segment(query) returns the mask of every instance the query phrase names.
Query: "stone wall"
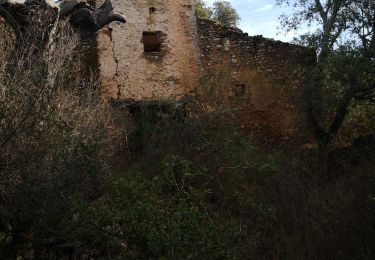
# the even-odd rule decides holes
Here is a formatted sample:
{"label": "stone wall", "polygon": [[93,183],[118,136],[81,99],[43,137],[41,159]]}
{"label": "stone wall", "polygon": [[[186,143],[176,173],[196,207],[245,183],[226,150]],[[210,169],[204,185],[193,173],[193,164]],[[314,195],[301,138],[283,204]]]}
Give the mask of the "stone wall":
{"label": "stone wall", "polygon": [[[191,95],[192,86],[199,70],[199,51],[196,24],[196,19],[194,14],[192,0],[112,0],[114,9],[125,16],[127,20],[127,24],[113,24],[99,33],[97,41],[99,53],[100,72],[104,95],[115,100],[151,100],[181,97]],[[161,53],[145,53],[142,38],[143,32],[160,32],[162,40]]]}
{"label": "stone wall", "polygon": [[[228,80],[212,80],[226,85],[222,88],[217,88],[215,92],[220,92],[236,111],[236,117],[241,128],[266,136],[271,140],[299,140],[307,132],[301,102],[306,75],[316,61],[314,51],[298,46],[257,36],[251,37],[239,29],[216,25],[213,21],[196,19],[193,8],[193,0],[113,0],[114,9],[127,17],[127,24],[113,24],[100,32],[97,37],[98,47],[99,67],[104,96],[118,102],[164,100],[170,98],[180,99],[185,96],[197,96],[200,100],[205,101],[199,90],[199,83],[206,84],[201,79],[222,71],[228,74]],[[142,34],[145,32],[160,32],[162,44],[159,52],[145,53]],[[219,94],[216,99],[223,99]]]}
{"label": "stone wall", "polygon": [[220,26],[211,21],[205,20],[198,20],[197,24],[200,39],[201,59],[203,69],[206,75],[222,69],[229,74],[228,87],[224,92],[229,102],[236,110],[236,116],[242,128],[254,131],[273,140],[296,140],[304,138],[303,133],[307,133],[304,116],[302,109],[302,102],[303,86],[306,82],[306,76],[314,64],[316,55],[314,51],[307,48],[257,36],[251,37],[239,29]]}

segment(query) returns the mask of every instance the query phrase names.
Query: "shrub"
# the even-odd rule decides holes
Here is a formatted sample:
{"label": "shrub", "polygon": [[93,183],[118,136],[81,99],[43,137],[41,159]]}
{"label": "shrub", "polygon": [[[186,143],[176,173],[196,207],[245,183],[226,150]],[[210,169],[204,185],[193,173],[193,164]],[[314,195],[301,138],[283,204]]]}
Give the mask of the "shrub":
{"label": "shrub", "polygon": [[[111,114],[106,103],[102,102],[95,76],[83,80],[79,69],[75,70],[74,63],[71,59],[79,50],[79,42],[69,27],[62,26],[57,33],[61,36],[43,53],[29,52],[35,42],[26,41],[16,49],[9,53],[0,53],[0,60],[7,61],[0,72],[0,203],[0,254],[5,257],[32,257],[32,252],[36,252],[47,245],[53,244],[56,237],[56,225],[60,220],[56,217],[66,210],[67,204],[66,198],[79,191],[86,196],[97,197],[98,187],[97,182],[108,173],[108,166],[118,145],[120,132],[112,125]],[[80,85],[63,79],[69,70],[77,74],[70,73],[69,77],[75,76]],[[28,32],[26,27],[25,32],[32,40],[33,27]]]}

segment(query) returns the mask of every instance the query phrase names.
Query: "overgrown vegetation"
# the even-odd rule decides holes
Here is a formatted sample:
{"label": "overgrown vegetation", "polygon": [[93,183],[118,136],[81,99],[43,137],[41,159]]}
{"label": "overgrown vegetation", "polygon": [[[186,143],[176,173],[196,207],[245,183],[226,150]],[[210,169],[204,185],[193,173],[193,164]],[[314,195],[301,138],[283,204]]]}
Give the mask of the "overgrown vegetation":
{"label": "overgrown vegetation", "polygon": [[[52,54],[50,46],[34,51],[32,41],[27,41],[13,52],[1,52],[4,69],[0,72],[0,254],[3,259],[114,259],[373,259],[375,255],[375,166],[372,160],[375,155],[375,141],[373,136],[362,137],[347,147],[333,149],[327,158],[328,168],[322,162],[318,150],[277,150],[255,145],[255,140],[239,132],[232,117],[233,113],[223,102],[210,102],[209,106],[191,102],[170,101],[140,105],[134,109],[130,121],[118,111],[112,112],[102,100],[94,72],[90,77],[76,63],[82,43],[67,24],[57,29]],[[216,90],[226,85],[227,73],[221,72],[202,78],[198,85],[201,95],[218,99]],[[26,36],[35,41],[39,39],[34,26]],[[2,39],[0,49],[5,50],[13,44]],[[371,130],[372,121],[362,123]],[[48,35],[49,27],[43,34]]]}
{"label": "overgrown vegetation", "polygon": [[[188,115],[185,109],[173,105],[167,110],[152,110],[148,107],[142,108],[138,118],[142,120],[138,125],[143,134],[136,131],[128,137],[132,163],[120,168],[110,163],[114,161],[98,152],[102,148],[94,146],[89,155],[94,161],[88,160],[85,156],[75,157],[75,166],[61,173],[53,180],[49,179],[51,172],[32,181],[19,183],[11,197],[13,203],[18,203],[17,210],[9,211],[12,239],[3,241],[3,250],[12,256],[32,254],[38,258],[59,258],[65,256],[74,257],[144,259],[153,258],[198,259],[253,259],[279,257],[297,259],[339,259],[348,257],[352,259],[372,259],[373,253],[375,205],[374,196],[374,166],[370,161],[373,155],[373,145],[363,154],[363,145],[357,147],[358,158],[345,157],[351,150],[336,151],[330,170],[335,177],[324,179],[319,166],[319,158],[312,152],[305,152],[299,155],[267,151],[253,145],[251,139],[238,133],[228,121],[227,109],[219,109],[209,113],[202,111],[199,106],[191,106]],[[119,152],[118,159],[130,161],[127,153]],[[227,124],[217,129],[224,119]],[[60,165],[59,169],[66,169],[66,165]],[[48,183],[49,190],[42,188]]]}
{"label": "overgrown vegetation", "polygon": [[[373,113],[375,90],[375,69],[374,65],[375,49],[375,2],[370,0],[349,0],[315,1],[297,0],[291,1],[277,0],[276,3],[293,7],[293,12],[290,16],[284,15],[281,20],[283,27],[288,31],[297,30],[303,26],[311,29],[307,33],[299,37],[296,42],[316,49],[318,54],[318,60],[306,87],[305,100],[306,117],[312,132],[316,139],[324,149],[333,142],[340,133],[347,117],[351,122],[356,121],[365,128],[361,120],[373,122],[375,118]],[[352,102],[356,105],[351,106]]]}

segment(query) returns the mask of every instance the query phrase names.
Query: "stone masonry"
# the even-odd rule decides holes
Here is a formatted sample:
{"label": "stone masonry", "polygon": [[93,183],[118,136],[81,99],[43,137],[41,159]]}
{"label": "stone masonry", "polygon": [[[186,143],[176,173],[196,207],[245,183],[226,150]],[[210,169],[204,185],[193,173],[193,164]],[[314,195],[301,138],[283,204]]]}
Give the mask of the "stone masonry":
{"label": "stone masonry", "polygon": [[[112,0],[114,9],[126,16],[127,24],[113,24],[98,35],[98,44],[100,68],[100,73],[104,92],[107,97],[117,100],[159,100],[169,98],[178,98],[189,95],[192,86],[199,72],[199,50],[196,26],[196,19],[194,13],[192,0]],[[145,52],[142,34],[149,33],[160,33],[160,52]]]}
{"label": "stone masonry", "polygon": [[250,37],[239,29],[220,26],[211,21],[205,20],[198,20],[198,29],[200,40],[201,59],[203,71],[210,72],[223,68],[230,73],[229,86],[226,93],[232,106],[236,109],[237,117],[242,128],[258,132],[264,135],[286,140],[304,138],[301,134],[306,133],[306,127],[302,108],[302,101],[303,87],[306,82],[306,75],[314,64],[316,55],[314,51],[303,47],[269,39],[259,36]]}
{"label": "stone masonry", "polygon": [[[113,24],[98,35],[98,50],[100,75],[105,96],[118,102],[153,101],[175,98],[179,99],[186,96],[195,96],[203,102],[206,98],[197,91],[197,83],[201,78],[223,69],[230,75],[225,88],[219,90],[235,111],[239,127],[279,141],[301,140],[301,133],[307,133],[301,105],[302,96],[306,75],[314,64],[316,55],[312,50],[299,46],[257,36],[252,37],[235,28],[220,26],[211,21],[196,19],[192,0],[113,0],[114,9],[126,16],[128,23],[124,25]],[[153,52],[146,52],[145,41],[150,41],[142,36],[145,34],[158,33],[160,42],[159,50]]]}

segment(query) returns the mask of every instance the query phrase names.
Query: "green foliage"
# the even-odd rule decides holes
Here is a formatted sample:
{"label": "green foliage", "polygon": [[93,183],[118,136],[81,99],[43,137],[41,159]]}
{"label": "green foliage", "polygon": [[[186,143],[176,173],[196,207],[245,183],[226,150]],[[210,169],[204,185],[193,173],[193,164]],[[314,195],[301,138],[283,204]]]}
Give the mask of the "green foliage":
{"label": "green foliage", "polygon": [[204,19],[210,19],[212,17],[212,13],[213,13],[212,9],[206,5],[206,3],[202,0],[196,0],[195,7],[195,12],[197,17]]}
{"label": "green foliage", "polygon": [[260,166],[260,172],[264,173],[265,174],[273,174],[277,173],[279,165],[279,159],[276,155],[272,155],[272,154],[268,156],[267,160],[264,164]]}
{"label": "green foliage", "polygon": [[[171,158],[163,163],[160,175],[152,179],[145,178],[144,174],[134,169],[108,183],[105,191],[105,195],[98,200],[87,204],[81,199],[73,199],[71,212],[72,220],[63,225],[68,228],[68,235],[78,240],[74,244],[80,246],[83,250],[101,253],[108,252],[113,256],[117,256],[141,259],[154,258],[162,259],[179,258],[195,259],[199,257],[210,259],[226,258],[233,248],[235,240],[235,226],[221,230],[218,226],[211,223],[208,215],[200,202],[203,192],[194,191],[185,181],[195,182],[201,177],[201,173],[194,173],[184,161],[179,161],[175,158]],[[184,163],[187,168],[175,170],[174,167],[183,167]],[[176,178],[180,178],[178,184]]]}
{"label": "green foliage", "polygon": [[215,1],[213,5],[213,15],[212,19],[220,24],[228,26],[235,27],[237,26],[239,21],[240,21],[240,17],[237,12],[228,1]]}
{"label": "green foliage", "polygon": [[[356,168],[349,163],[338,158],[332,161],[331,171],[344,176],[322,181],[315,171],[318,162],[314,154],[296,153],[288,154],[265,151],[254,145],[250,137],[238,133],[231,120],[231,110],[217,108],[209,112],[201,106],[193,104],[183,106],[171,103],[168,109],[142,108],[143,112],[138,115],[139,127],[148,127],[147,134],[130,136],[130,142],[141,143],[130,150],[134,162],[126,168],[117,169],[111,166],[112,161],[102,156],[98,158],[103,147],[95,142],[96,138],[82,139],[73,156],[79,155],[72,166],[79,165],[78,169],[68,168],[62,162],[57,166],[65,169],[66,177],[47,189],[42,178],[36,179],[33,186],[30,181],[26,186],[28,198],[23,190],[12,200],[18,204],[11,214],[15,218],[12,245],[1,251],[4,256],[27,256],[44,259],[74,258],[117,259],[270,259],[276,256],[284,259],[337,259],[345,257],[360,259],[364,256],[373,256],[374,222],[374,190],[373,165],[355,161]],[[58,123],[64,142],[78,144],[69,137],[69,124]],[[101,166],[107,164],[110,175],[102,175]],[[353,170],[357,172],[358,176],[346,173]],[[61,153],[61,159],[68,157],[67,153]],[[95,160],[105,160],[99,164],[95,164]],[[370,151],[368,158],[373,156]]]}
{"label": "green foliage", "polygon": [[214,2],[212,7],[207,6],[203,0],[197,0],[195,6],[196,13],[197,17],[206,19],[210,19],[217,22],[219,24],[232,27],[237,27],[240,20],[240,17],[237,12],[232,6],[230,2],[226,1],[218,0]]}
{"label": "green foliage", "polygon": [[[373,23],[375,16],[375,2],[366,0],[362,1],[353,0],[345,1],[295,0],[291,1],[285,0],[275,0],[280,5],[293,6],[293,12],[290,16],[282,15],[281,20],[282,27],[287,31],[298,30],[302,26],[306,26],[310,29],[307,34],[303,34],[296,42],[316,49],[318,54],[317,63],[311,74],[305,89],[305,97],[306,115],[310,129],[312,133],[322,148],[326,148],[338,136],[343,133],[349,134],[351,131],[340,131],[345,124],[345,120],[354,121],[357,114],[363,116],[368,112],[372,112],[368,105],[374,102],[375,91],[375,70],[374,66],[375,42],[375,23]],[[361,126],[362,130],[356,129],[346,139],[350,141],[360,132],[365,135],[374,131],[371,123],[366,126]],[[354,102],[357,108],[350,107]],[[370,114],[364,117],[373,118]],[[360,101],[364,101],[362,109]],[[372,121],[367,119],[363,122]],[[360,116],[357,120],[361,120]]]}
{"label": "green foliage", "polygon": [[[144,144],[139,161],[124,173],[116,175],[106,181],[100,198],[90,201],[79,195],[71,197],[71,209],[66,215],[62,224],[64,228],[64,236],[79,253],[93,256],[106,255],[113,257],[138,258],[179,259],[183,258],[192,259],[200,258],[209,259],[237,258],[248,254],[249,242],[252,246],[257,247],[257,237],[264,227],[275,220],[272,208],[256,200],[248,186],[252,181],[252,175],[258,172],[270,172],[274,162],[262,157],[256,147],[252,145],[249,139],[236,132],[229,124],[219,129],[215,127],[224,117],[225,111],[207,113],[193,106],[189,114],[182,117],[179,109],[173,110],[159,116],[158,124],[154,125],[152,135],[145,136]],[[247,225],[243,218],[258,222],[255,226]],[[230,211],[231,217],[224,217]]]}
{"label": "green foliage", "polygon": [[[320,113],[322,120],[327,127],[335,114],[337,108],[340,104],[342,97],[347,93],[364,87],[374,82],[375,68],[374,63],[370,60],[361,56],[360,52],[356,50],[346,51],[348,50],[337,50],[330,55],[326,67],[323,73],[323,79],[320,91],[316,103],[316,110]],[[374,90],[360,99],[353,99],[347,113],[346,119],[340,131],[340,137],[341,141],[348,141],[361,135],[369,134],[374,131],[374,104],[370,97],[375,94]]]}
{"label": "green foliage", "polygon": [[373,100],[368,100],[366,101],[354,101],[349,111],[347,119],[345,123],[341,132],[341,137],[353,136],[357,136],[359,137],[365,134],[369,135],[373,133],[373,129],[375,129],[375,105]]}

